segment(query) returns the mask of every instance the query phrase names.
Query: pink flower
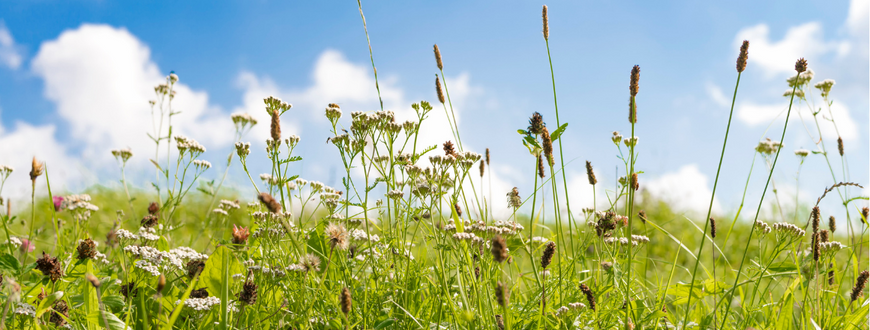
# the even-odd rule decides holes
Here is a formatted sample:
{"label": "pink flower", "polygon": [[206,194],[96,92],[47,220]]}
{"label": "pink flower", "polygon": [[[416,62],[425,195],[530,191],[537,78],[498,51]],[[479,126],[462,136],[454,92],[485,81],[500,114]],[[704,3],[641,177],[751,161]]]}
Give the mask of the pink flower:
{"label": "pink flower", "polygon": [[61,206],[64,200],[65,199],[61,196],[54,196],[53,199],[55,210],[57,212],[61,211]]}
{"label": "pink flower", "polygon": [[35,248],[34,244],[30,241],[27,239],[21,238],[23,239],[20,239],[22,243],[20,247],[19,248],[22,253],[26,253],[33,252]]}

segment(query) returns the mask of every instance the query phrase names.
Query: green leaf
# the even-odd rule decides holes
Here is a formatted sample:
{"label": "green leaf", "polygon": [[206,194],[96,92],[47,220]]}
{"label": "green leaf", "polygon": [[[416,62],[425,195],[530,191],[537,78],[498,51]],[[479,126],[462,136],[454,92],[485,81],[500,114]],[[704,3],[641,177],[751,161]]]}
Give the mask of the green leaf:
{"label": "green leaf", "polygon": [[46,299],[42,300],[39,305],[37,309],[36,316],[39,317],[49,309],[55,301],[63,297],[64,293],[63,291],[57,291],[52,294],[47,296]]}
{"label": "green leaf", "polygon": [[168,321],[164,326],[163,330],[171,330],[175,322],[179,316],[184,306],[185,301],[188,299],[192,291],[196,285],[199,279],[199,276],[195,277],[182,296],[179,303],[172,312],[170,317]]}
{"label": "green leaf", "polygon": [[[83,278],[81,282],[84,298],[83,300],[86,314],[99,313],[99,302],[96,290],[87,279]],[[94,274],[94,269],[92,261],[89,258],[85,263],[85,274]],[[99,330],[98,323],[87,322],[87,328],[90,330]]]}
{"label": "green leaf", "polygon": [[107,296],[103,295],[101,298],[104,305],[113,312],[119,312],[125,306],[125,302],[123,297],[119,296]]}
{"label": "green leaf", "polygon": [[[232,252],[225,246],[220,246],[215,251],[207,260],[201,275],[201,284],[205,285],[210,295],[219,296],[223,287],[222,283],[223,273],[223,258],[225,254],[231,256]],[[234,274],[243,273],[242,265],[234,258],[229,258],[231,259],[228,263],[229,271],[231,276]]]}
{"label": "green leaf", "polygon": [[521,129],[518,129],[517,132],[518,134],[523,135],[529,135],[529,132],[525,130]]}
{"label": "green leaf", "polygon": [[12,274],[17,274],[20,269],[20,265],[17,259],[13,256],[7,253],[3,253],[5,254],[0,255],[0,269],[5,270]]}
{"label": "green leaf", "polygon": [[304,159],[300,156],[293,156],[285,160],[282,160],[281,162],[282,164],[286,163],[300,161]]}
{"label": "green leaf", "polygon": [[564,132],[568,125],[568,123],[565,123],[560,126],[552,133],[550,135],[552,141],[556,141]]}
{"label": "green leaf", "polygon": [[[92,312],[87,315],[88,324],[99,324],[100,329],[105,328],[112,330],[123,330],[127,328],[125,323],[122,321],[115,315],[109,312],[103,311],[95,311],[97,312]],[[103,317],[99,314],[105,315],[105,321]],[[108,322],[108,328],[105,323]]]}
{"label": "green leaf", "polygon": [[156,166],[159,171],[163,172],[163,170],[161,166],[154,160],[153,159],[149,159],[154,166]]}
{"label": "green leaf", "polygon": [[375,330],[384,329],[388,327],[394,323],[395,321],[395,319],[386,319],[377,324],[374,328]]}
{"label": "green leaf", "polygon": [[783,261],[785,262],[781,262],[773,264],[768,268],[768,271],[775,272],[788,272],[795,271],[799,268],[792,262],[787,262]]}

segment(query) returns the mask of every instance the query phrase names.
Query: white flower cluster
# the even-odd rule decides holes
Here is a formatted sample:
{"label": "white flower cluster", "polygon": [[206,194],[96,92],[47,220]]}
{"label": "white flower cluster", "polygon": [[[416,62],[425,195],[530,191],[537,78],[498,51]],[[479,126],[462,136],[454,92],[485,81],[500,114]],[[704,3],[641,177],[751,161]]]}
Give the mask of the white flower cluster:
{"label": "white flower cluster", "polygon": [[122,149],[117,149],[111,150],[111,152],[115,158],[125,163],[131,158],[133,154],[131,150],[132,149],[126,148]]}
{"label": "white flower cluster", "polygon": [[[107,265],[110,264],[109,260],[108,260],[106,255],[98,251],[97,251],[95,255],[95,260],[96,258],[97,262]],[[93,243],[97,243],[96,241]]]}
{"label": "white flower cluster", "polygon": [[239,203],[236,201],[225,200],[221,200],[219,206],[221,208],[227,210],[235,209],[239,209],[240,207]]}
{"label": "white flower cluster", "polygon": [[131,232],[127,230],[123,229],[118,229],[116,232],[117,237],[121,239],[134,240],[139,239],[138,235],[134,234]]}
{"label": "white flower cluster", "polygon": [[522,231],[524,228],[522,225],[513,221],[496,220],[492,226],[488,226],[482,221],[478,221],[469,225],[469,231],[473,232],[506,235],[514,235]]}
{"label": "white flower cluster", "polygon": [[142,240],[151,241],[155,241],[160,239],[160,235],[156,235],[156,228],[153,227],[149,228],[144,227],[140,227],[138,235],[138,237],[142,239]]}
{"label": "white flower cluster", "polygon": [[821,92],[822,97],[827,97],[832,87],[836,84],[835,80],[831,79],[826,79],[821,82],[815,84],[814,87],[822,91]]}
{"label": "white flower cluster", "polygon": [[[160,251],[155,248],[147,246],[141,246],[131,245],[124,247],[124,250],[132,255],[141,259],[135,264],[140,268],[144,269],[158,276],[160,267],[164,268],[183,269],[185,261],[194,260],[206,260],[208,256],[197,252],[189,247],[180,247],[167,251]],[[139,264],[139,261],[145,261],[145,263]]]}
{"label": "white flower cluster", "polygon": [[767,155],[771,155],[777,152],[779,148],[783,146],[780,142],[771,140],[768,138],[759,142],[755,150],[760,153]]}
{"label": "white flower cluster", "polygon": [[330,104],[330,106],[325,109],[325,116],[332,122],[334,122],[338,120],[342,116],[342,112],[339,107],[333,106],[331,106],[335,104]]}
{"label": "white flower cluster", "polygon": [[638,241],[632,240],[631,241],[628,239],[624,237],[617,238],[615,237],[608,237],[603,240],[604,243],[609,244],[613,244],[617,243],[621,245],[627,245],[631,244],[632,246],[636,246],[638,245]]}
{"label": "white flower cluster", "polygon": [[188,150],[194,153],[204,153],[207,149],[198,142],[194,140],[178,134],[175,138],[179,152],[183,153]]}
{"label": "white flower cluster", "polygon": [[287,275],[285,272],[279,269],[273,269],[267,266],[252,265],[247,268],[256,273],[265,275],[274,278],[281,278]]}
{"label": "white flower cluster", "polygon": [[797,89],[799,90],[793,90],[789,89],[785,91],[784,90],[783,97],[790,97],[793,95],[798,98],[801,99],[805,97],[805,94],[803,90]]}
{"label": "white flower cluster", "polygon": [[826,242],[820,243],[819,248],[820,252],[824,254],[829,253],[834,253],[845,247],[844,245],[839,242],[833,241],[829,241],[831,242]]}
{"label": "white flower cluster", "polygon": [[135,262],[135,267],[142,269],[147,272],[152,274],[154,276],[159,276],[161,273],[158,267],[147,260],[139,260]]}
{"label": "white flower cluster", "polygon": [[772,228],[779,234],[793,238],[800,238],[805,236],[805,231],[796,226],[795,225],[783,222],[773,224]]}
{"label": "white flower cluster", "polygon": [[10,237],[10,239],[4,244],[10,244],[15,248],[17,249],[18,248],[22,245],[22,243],[20,239],[16,237]]}
{"label": "white flower cluster", "polygon": [[369,241],[375,243],[379,242],[380,240],[379,236],[375,234],[369,235],[367,235],[365,231],[360,229],[352,229],[350,232],[350,237],[355,241]]}
{"label": "white flower cluster", "polygon": [[531,242],[534,243],[546,243],[550,240],[546,238],[538,236],[535,236],[531,238]]}
{"label": "white flower cluster", "polygon": [[387,197],[391,198],[392,199],[401,199],[404,195],[403,191],[399,189],[394,189],[396,190],[392,190],[387,193]]}
{"label": "white flower cluster", "polygon": [[811,69],[807,69],[807,70],[795,76],[787,78],[787,80],[789,87],[793,87],[796,85],[800,86],[804,85],[808,83],[813,79],[814,75],[814,71]]}
{"label": "white flower cluster", "polygon": [[200,160],[198,159],[193,161],[194,167],[198,170],[204,170],[208,169],[212,167],[211,163],[205,160]]}
{"label": "white flower cluster", "polygon": [[243,127],[249,124],[252,126],[257,124],[257,120],[247,113],[235,113],[231,115],[231,117],[232,121],[237,125],[241,127]]}
{"label": "white flower cluster", "polygon": [[[210,310],[212,306],[219,305],[220,303],[220,299],[214,296],[210,296],[203,298],[188,298],[184,303],[185,306],[192,309],[196,311],[206,311]],[[180,304],[181,302],[179,299],[175,304]]]}
{"label": "white flower cluster", "polygon": [[623,141],[627,148],[628,147],[636,146],[639,140],[639,136],[635,136],[630,138],[625,138]]}
{"label": "white flower cluster", "polygon": [[795,155],[801,157],[806,157],[809,155],[810,151],[805,149],[798,149],[794,151]]}
{"label": "white flower cluster", "polygon": [[217,215],[222,215],[227,216],[228,214],[228,212],[220,208],[217,208],[213,210],[213,213]]}
{"label": "white flower cluster", "polygon": [[22,302],[18,301],[20,302],[17,302],[17,306],[14,311],[15,314],[20,315],[32,317],[35,317],[36,315],[35,311],[35,307],[29,304]]}
{"label": "white flower cluster", "polygon": [[237,155],[244,159],[248,155],[250,154],[250,143],[246,142],[245,143],[241,142],[237,142],[235,145]]}
{"label": "white flower cluster", "polygon": [[260,179],[267,184],[273,186],[277,186],[281,184],[280,179],[271,175],[272,174],[262,173],[264,174],[260,174]]}
{"label": "white flower cluster", "polygon": [[761,230],[763,235],[771,232],[771,227],[762,221],[760,220],[756,220],[755,225],[759,230]]}
{"label": "white flower cluster", "polygon": [[93,211],[97,211],[100,209],[98,207],[90,203],[91,199],[90,195],[84,194],[78,195],[72,195],[64,197],[61,207],[70,211],[81,210]]}
{"label": "white flower cluster", "polygon": [[647,236],[641,235],[631,235],[631,239],[633,242],[642,243],[647,243],[649,242],[649,238]]}
{"label": "white flower cluster", "polygon": [[9,176],[14,170],[14,168],[6,165],[0,165],[0,176],[4,177],[4,178]]}
{"label": "white flower cluster", "polygon": [[460,241],[465,240],[470,241],[474,244],[483,244],[484,240],[473,233],[467,232],[459,232],[452,235],[452,238]]}

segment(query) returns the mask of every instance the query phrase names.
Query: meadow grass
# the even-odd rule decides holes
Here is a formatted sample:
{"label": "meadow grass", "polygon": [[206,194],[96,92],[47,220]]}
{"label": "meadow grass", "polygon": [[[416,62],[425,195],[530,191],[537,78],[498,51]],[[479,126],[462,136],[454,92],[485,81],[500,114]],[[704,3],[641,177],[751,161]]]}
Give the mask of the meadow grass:
{"label": "meadow grass", "polygon": [[[786,94],[791,99],[779,140],[761,140],[748,171],[740,207],[718,214],[712,212],[731,124],[729,115],[706,217],[676,211],[644,190],[638,156],[644,149],[634,131],[642,122],[640,66],[628,70],[629,100],[628,123],[611,124],[631,132],[625,137],[616,132],[609,138],[625,172],[615,187],[600,188],[591,163],[586,163],[588,182],[608,199],[583,210],[571,209],[562,142],[569,125],[559,119],[556,76],[550,52],[549,15],[546,5],[541,16],[552,84],[555,127],[545,125],[549,114],[533,113],[517,140],[527,148],[530,156],[512,155],[515,160],[535,163],[533,191],[484,192],[484,176],[491,171],[488,150],[482,156],[463,144],[450,97],[441,50],[435,44],[436,92],[453,138],[439,146],[419,145],[418,137],[432,116],[442,115],[426,100],[412,105],[416,118],[398,123],[392,111],[351,112],[349,118],[337,104],[327,104],[324,113],[330,124],[330,148],[339,155],[345,174],[337,188],[297,177],[289,166],[302,158],[293,154],[302,138],[282,135],[280,121],[293,116],[292,104],[264,95],[264,109],[270,116],[265,152],[254,152],[243,139],[251,129],[268,129],[246,114],[233,114],[235,148],[227,157],[226,169],[217,182],[199,179],[212,165],[199,157],[207,150],[194,139],[172,134],[174,87],[179,78],[173,72],[156,88],[152,108],[155,176],[151,188],[129,187],[125,168],[134,151],[123,149],[111,151],[119,163],[122,188],[95,186],[77,194],[63,194],[49,183],[55,166],[34,160],[30,173],[34,193],[27,208],[3,213],[0,273],[3,277],[1,328],[150,329],[662,329],[866,329],[870,301],[864,296],[868,263],[863,250],[868,239],[866,197],[849,195],[859,184],[844,181],[849,177],[841,139],[837,142],[841,166],[835,167],[836,155],[827,153],[817,115],[833,121],[830,80],[815,83],[805,60],[798,60]],[[818,149],[794,151],[801,163],[808,157],[823,157],[830,168],[831,182],[813,206],[796,202],[793,209],[781,209],[774,179],[791,112],[811,108],[818,136],[811,136]],[[232,166],[241,166],[257,195],[250,196],[222,187]],[[742,214],[753,171],[767,179],[754,214]],[[823,217],[833,211],[817,207],[823,198],[838,198],[847,212],[845,221]],[[737,75],[731,111],[737,99],[740,79],[751,60],[747,41],[737,55]],[[271,163],[270,172],[258,175],[248,172],[248,157],[261,157]],[[493,217],[493,198],[506,198],[511,211],[509,217]],[[361,1],[357,2],[376,82],[377,71]],[[49,196],[35,196],[36,187],[47,186]],[[13,169],[0,167],[3,184]],[[773,205],[774,215],[765,215],[762,208]],[[818,106],[813,95],[818,92],[824,103]]]}

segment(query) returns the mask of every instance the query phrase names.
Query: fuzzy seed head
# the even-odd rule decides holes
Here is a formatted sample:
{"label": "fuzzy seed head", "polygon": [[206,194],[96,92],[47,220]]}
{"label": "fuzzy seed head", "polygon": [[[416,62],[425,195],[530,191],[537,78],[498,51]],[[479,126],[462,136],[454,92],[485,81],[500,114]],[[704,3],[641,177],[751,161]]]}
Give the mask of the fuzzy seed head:
{"label": "fuzzy seed head", "polygon": [[856,283],[852,290],[851,295],[851,301],[853,302],[857,300],[862,294],[869,277],[870,277],[870,273],[866,270],[860,273],[856,280]]}
{"label": "fuzzy seed head", "polygon": [[542,13],[543,27],[543,35],[546,41],[549,37],[548,14],[548,9],[547,5],[543,5]]}
{"label": "fuzzy seed head", "polygon": [[631,178],[631,186],[635,191],[639,190],[639,186],[638,175],[637,173],[632,173]]}
{"label": "fuzzy seed head", "polygon": [[280,141],[281,139],[280,116],[278,110],[273,110],[271,117],[271,128],[270,132],[273,141]]}
{"label": "fuzzy seed head", "polygon": [[844,156],[844,148],[843,141],[841,137],[838,137],[837,141],[838,145],[838,149],[839,153],[840,156]]}
{"label": "fuzzy seed head", "polygon": [[740,55],[738,56],[737,63],[737,70],[740,74],[741,73],[745,70],[747,62],[748,56],[748,52],[749,44],[748,40],[744,40],[740,48]]}
{"label": "fuzzy seed head", "polygon": [[[341,291],[340,301],[340,305],[342,313],[347,317],[352,309],[352,299],[351,294],[348,288],[344,287]],[[436,46],[436,53],[437,51],[437,44]]]}
{"label": "fuzzy seed head", "polygon": [[349,245],[349,236],[348,232],[345,227],[341,224],[329,223],[325,230],[326,237],[328,241],[332,248],[338,247],[341,250],[346,250]]}
{"label": "fuzzy seed head", "polygon": [[829,229],[831,233],[834,233],[836,230],[836,220],[834,216],[830,216],[829,219]]}
{"label": "fuzzy seed head", "polygon": [[819,261],[820,255],[820,234],[817,232],[813,234],[812,239],[813,247],[812,245],[813,260],[815,261]]}
{"label": "fuzzy seed head", "polygon": [[445,103],[445,99],[439,77],[436,74],[436,80],[435,82],[437,95],[439,102],[443,104]]}
{"label": "fuzzy seed head", "polygon": [[454,145],[451,141],[446,141],[443,145],[443,150],[445,154],[445,156],[449,156],[451,155],[455,157],[455,158],[459,158],[456,156],[458,156],[455,150]]}
{"label": "fuzzy seed head", "polygon": [[480,161],[479,163],[479,167],[480,177],[482,178],[484,176],[485,168],[486,163],[484,161]]}
{"label": "fuzzy seed head", "polygon": [[269,194],[265,192],[263,192],[258,195],[258,199],[273,213],[280,213],[282,208],[279,202],[275,199]]}
{"label": "fuzzy seed head", "polygon": [[636,96],[638,92],[638,87],[640,70],[639,65],[635,65],[632,69],[631,71],[630,86],[630,93],[632,97]]}
{"label": "fuzzy seed head", "polygon": [[716,223],[715,219],[711,217],[710,219],[709,217],[710,224],[710,228],[711,230],[710,235],[711,233],[711,238],[715,238],[716,236]]}
{"label": "fuzzy seed head", "polygon": [[493,258],[496,262],[500,263],[504,261],[508,258],[507,245],[505,239],[500,235],[496,235],[491,242],[491,253]]}
{"label": "fuzzy seed head", "polygon": [[580,285],[581,292],[582,291],[586,296],[589,308],[594,311],[596,310],[596,302],[595,297],[591,289],[584,283]]}
{"label": "fuzzy seed head", "polygon": [[86,238],[80,242],[77,248],[77,259],[80,260],[93,259],[96,255],[96,244],[90,238]]}
{"label": "fuzzy seed head", "polygon": [[30,173],[30,177],[32,181],[35,181],[37,177],[41,176],[43,174],[44,170],[44,163],[40,162],[37,161],[36,157],[33,157],[32,164],[32,169]]}
{"label": "fuzzy seed head", "polygon": [[486,148],[485,157],[485,161],[487,166],[491,165],[490,164],[490,152],[489,148]]}
{"label": "fuzzy seed head", "polygon": [[827,230],[821,230],[820,233],[820,239],[821,243],[824,243],[829,242],[829,231]]}
{"label": "fuzzy seed head", "polygon": [[593,168],[590,161],[586,161],[586,168],[588,181],[590,185],[594,185],[597,184],[597,179],[593,170]]}
{"label": "fuzzy seed head", "polygon": [[544,126],[542,133],[542,143],[544,155],[546,156],[549,166],[554,166],[553,151],[553,147],[551,138],[548,129]]}
{"label": "fuzzy seed head", "polygon": [[545,176],[544,168],[543,157],[539,154],[537,157],[537,170],[539,177],[543,179]]}
{"label": "fuzzy seed head", "polygon": [[549,264],[550,264],[555,253],[556,246],[555,242],[551,241],[546,245],[546,247],[542,255],[541,261],[541,265],[543,269],[546,269]]}
{"label": "fuzzy seed head", "polygon": [[433,47],[434,52],[437,66],[439,70],[443,70],[443,66],[441,54],[439,48],[437,44],[436,43]]}
{"label": "fuzzy seed head", "polygon": [[812,225],[813,233],[817,233],[819,231],[820,219],[820,210],[818,206],[814,206],[811,212]]}
{"label": "fuzzy seed head", "polygon": [[807,69],[807,64],[808,66],[807,60],[803,59],[805,58],[801,58],[797,60],[795,64],[795,69],[799,74],[805,72]]}

